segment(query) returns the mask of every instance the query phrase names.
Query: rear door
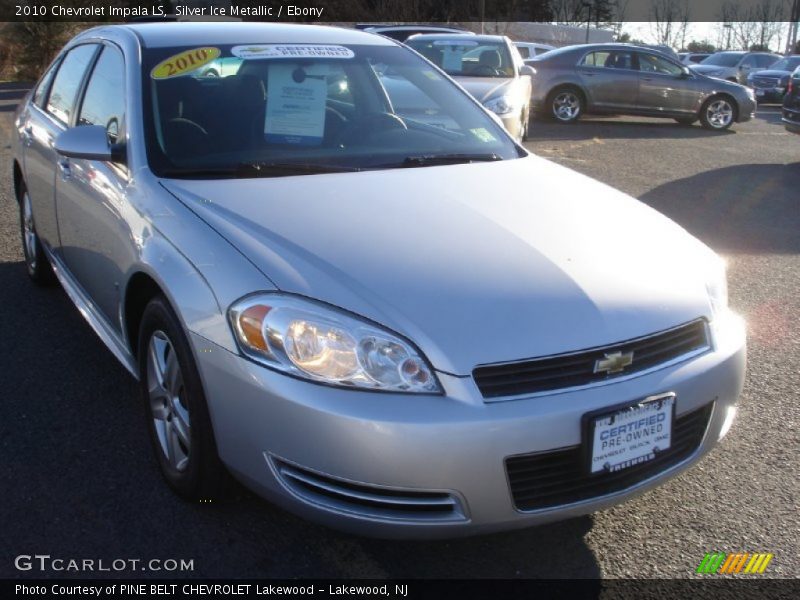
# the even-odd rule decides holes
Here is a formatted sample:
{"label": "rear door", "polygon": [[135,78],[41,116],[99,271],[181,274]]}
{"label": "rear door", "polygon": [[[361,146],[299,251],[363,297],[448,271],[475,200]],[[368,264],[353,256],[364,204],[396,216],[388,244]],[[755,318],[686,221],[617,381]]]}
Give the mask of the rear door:
{"label": "rear door", "polygon": [[[56,180],[56,202],[63,260],[72,275],[115,329],[119,330],[119,290],[123,272],[131,262],[135,243],[127,224],[128,209],[125,192],[128,182],[128,172],[124,166],[105,162],[60,157],[61,165]],[[121,51],[112,44],[104,44],[89,76],[76,112],[74,126],[100,125],[106,128],[109,144],[121,143],[124,139],[125,125],[125,63]]]}
{"label": "rear door", "polygon": [[577,70],[587,94],[591,107],[606,110],[629,110],[636,108],[639,89],[639,75],[635,63],[635,53],[628,50],[598,50],[587,53],[578,64]]}
{"label": "rear door", "polygon": [[61,60],[56,61],[43,78],[34,93],[33,101],[28,108],[23,125],[25,181],[32,204],[37,233],[48,246],[55,248],[59,245],[59,234],[56,219],[54,187],[58,158],[53,148],[55,137],[67,127],[88,66],[98,48],[96,44],[84,44],[69,50]]}
{"label": "rear door", "polygon": [[638,61],[640,80],[638,103],[640,110],[650,112],[689,115],[696,113],[700,96],[697,84],[693,77],[688,77],[684,75],[683,67],[676,62],[658,54],[647,52],[638,52]]}

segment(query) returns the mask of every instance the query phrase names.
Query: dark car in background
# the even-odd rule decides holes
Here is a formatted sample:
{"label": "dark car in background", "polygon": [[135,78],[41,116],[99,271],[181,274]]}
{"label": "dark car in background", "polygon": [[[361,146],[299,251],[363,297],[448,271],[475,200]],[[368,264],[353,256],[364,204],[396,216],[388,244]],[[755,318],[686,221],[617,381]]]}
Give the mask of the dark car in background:
{"label": "dark car in background", "polygon": [[423,35],[410,36],[406,44],[451,76],[482,105],[497,116],[511,135],[520,142],[526,138],[530,121],[531,80],[535,70],[525,64],[508,37],[496,35]]}
{"label": "dark car in background", "polygon": [[536,72],[533,78],[533,110],[562,123],[572,123],[586,113],[624,114],[672,118],[683,124],[691,124],[699,119],[704,127],[714,130],[727,129],[734,122],[748,121],[754,115],[756,107],[753,91],[739,84],[711,78],[694,72],[659,51],[628,44],[592,44],[565,47],[551,51],[530,61]]}
{"label": "dark car in background", "polygon": [[750,73],[747,79],[747,84],[755,90],[756,99],[760,102],[773,102],[778,103],[782,102],[788,87],[792,72],[800,66],[800,55],[791,55],[783,58],[772,64],[768,69]]}
{"label": "dark car in background", "polygon": [[728,80],[742,84],[746,84],[748,75],[752,72],[766,69],[782,57],[776,54],[763,52],[729,51],[715,53],[705,59],[701,63],[689,66],[693,71],[711,77]]}
{"label": "dark car in background", "polygon": [[786,130],[791,133],[800,134],[800,66],[793,73],[789,80],[788,84],[787,91],[784,97],[782,112],[782,121]]}

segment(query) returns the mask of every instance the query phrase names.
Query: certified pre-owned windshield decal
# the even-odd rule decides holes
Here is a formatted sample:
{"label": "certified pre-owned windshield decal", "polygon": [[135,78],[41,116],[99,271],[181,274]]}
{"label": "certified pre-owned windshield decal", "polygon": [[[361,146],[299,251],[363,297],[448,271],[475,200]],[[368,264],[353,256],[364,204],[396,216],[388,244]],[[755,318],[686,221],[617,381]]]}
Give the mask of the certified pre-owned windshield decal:
{"label": "certified pre-owned windshield decal", "polygon": [[211,62],[220,56],[221,50],[215,47],[201,47],[188,50],[172,56],[162,61],[151,70],[151,78],[159,80],[181,76],[197,69]]}
{"label": "certified pre-owned windshield decal", "polygon": [[349,59],[355,56],[352,50],[338,45],[311,45],[289,44],[263,44],[261,45],[243,45],[232,47],[231,52],[235,57],[243,59],[265,59],[288,58],[328,58]]}

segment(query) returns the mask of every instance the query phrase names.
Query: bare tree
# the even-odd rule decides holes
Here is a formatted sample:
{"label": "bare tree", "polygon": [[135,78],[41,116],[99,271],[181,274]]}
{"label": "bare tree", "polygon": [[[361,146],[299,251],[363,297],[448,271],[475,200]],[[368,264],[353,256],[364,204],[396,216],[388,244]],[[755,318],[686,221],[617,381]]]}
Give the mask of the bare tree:
{"label": "bare tree", "polygon": [[658,43],[673,47],[681,46],[681,42],[685,40],[686,30],[688,26],[690,13],[688,0],[651,0],[651,31]]}

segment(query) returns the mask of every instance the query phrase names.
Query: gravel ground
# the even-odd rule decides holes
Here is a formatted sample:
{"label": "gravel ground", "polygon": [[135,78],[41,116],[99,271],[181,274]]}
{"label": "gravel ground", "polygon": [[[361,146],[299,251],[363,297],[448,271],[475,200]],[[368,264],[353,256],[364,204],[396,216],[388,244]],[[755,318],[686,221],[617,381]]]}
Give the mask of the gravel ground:
{"label": "gravel ground", "polygon": [[12,560],[19,554],[45,554],[67,558],[193,558],[192,577],[463,577],[594,577],[689,578],[706,551],[775,553],[767,573],[775,578],[800,576],[798,544],[798,394],[800,373],[800,138],[783,133],[776,108],[763,108],[756,119],[721,135],[652,119],[612,118],[588,119],[571,127],[538,122],[528,149],[628,192],[678,221],[728,258],[731,303],[749,322],[749,370],[739,418],[723,444],[689,472],[631,502],[594,515],[523,531],[447,542],[388,542],[347,536],[301,520],[270,505],[242,489],[225,505],[193,505],[178,500],[162,483],[145,437],[144,412],[132,380],[101,344],[60,289],[40,290],[28,282],[22,261],[16,207],[12,196],[9,148],[13,105],[21,94],[14,85],[0,85],[0,164],[6,165],[0,180],[0,357],[0,488],[4,491],[0,511],[0,577],[19,577]]}

